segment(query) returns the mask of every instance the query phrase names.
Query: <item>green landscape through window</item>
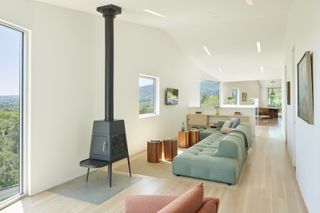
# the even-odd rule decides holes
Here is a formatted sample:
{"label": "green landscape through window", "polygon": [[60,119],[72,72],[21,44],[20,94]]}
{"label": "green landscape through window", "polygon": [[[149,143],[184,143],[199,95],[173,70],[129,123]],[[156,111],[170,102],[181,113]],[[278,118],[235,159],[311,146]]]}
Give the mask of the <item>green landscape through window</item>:
{"label": "green landscape through window", "polygon": [[282,92],[280,87],[276,88],[268,88],[268,106],[271,107],[281,107],[282,105]]}
{"label": "green landscape through window", "polygon": [[155,109],[155,95],[156,87],[155,89],[156,83],[156,79],[151,77],[139,76],[139,113],[140,115],[147,114],[156,114]]}
{"label": "green landscape through window", "polygon": [[20,142],[20,115],[21,108],[20,97],[20,80],[21,78],[23,33],[8,27],[0,25],[0,202],[15,195],[20,193],[20,164],[21,166],[20,157],[21,149]]}
{"label": "green landscape through window", "polygon": [[200,83],[200,106],[203,107],[212,107],[219,106],[219,82],[207,80],[201,80]]}

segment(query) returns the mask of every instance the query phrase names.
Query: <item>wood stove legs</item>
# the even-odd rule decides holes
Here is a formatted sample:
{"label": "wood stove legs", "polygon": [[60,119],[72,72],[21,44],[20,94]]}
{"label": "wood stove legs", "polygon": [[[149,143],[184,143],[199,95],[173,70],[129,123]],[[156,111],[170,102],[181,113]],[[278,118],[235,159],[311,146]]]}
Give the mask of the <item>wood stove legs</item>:
{"label": "wood stove legs", "polygon": [[[109,186],[111,189],[112,183],[112,164],[111,162],[108,166],[108,170],[109,182]],[[127,158],[129,170],[130,177],[132,176],[131,169],[130,160],[129,155]]]}
{"label": "wood stove legs", "polygon": [[131,170],[130,159],[128,154],[127,158],[129,171],[130,177],[132,176]]}
{"label": "wood stove legs", "polygon": [[[111,162],[108,166],[108,170],[109,182],[109,186],[111,189],[112,183],[112,164]],[[130,161],[130,159],[128,155],[127,159],[129,171],[130,177],[132,176]]]}
{"label": "wood stove legs", "polygon": [[87,168],[87,171],[86,182],[88,182],[88,178],[90,170],[90,168]]}
{"label": "wood stove legs", "polygon": [[108,166],[108,170],[109,182],[109,186],[111,189],[112,183],[112,164],[111,162]]}
{"label": "wood stove legs", "polygon": [[[87,159],[80,162],[80,166],[87,167],[86,184],[88,181],[90,170],[90,168],[98,168],[109,165],[108,166],[108,169],[109,185],[111,189],[112,183],[112,162],[96,160],[88,159]],[[131,170],[130,159],[128,154],[127,159],[128,165],[130,177],[132,176]]]}

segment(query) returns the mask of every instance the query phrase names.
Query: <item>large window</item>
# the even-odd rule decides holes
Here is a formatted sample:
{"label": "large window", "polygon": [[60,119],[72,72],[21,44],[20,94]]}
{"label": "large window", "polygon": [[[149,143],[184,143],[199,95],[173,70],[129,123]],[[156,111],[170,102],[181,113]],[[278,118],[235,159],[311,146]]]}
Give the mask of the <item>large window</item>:
{"label": "large window", "polygon": [[200,104],[202,107],[213,106],[219,106],[219,89],[220,85],[219,82],[206,80],[201,80],[200,83]]}
{"label": "large window", "polygon": [[23,42],[23,32],[5,26],[0,24],[0,203],[9,198],[22,193],[22,170],[21,166],[22,152],[22,104],[22,86]]}
{"label": "large window", "polygon": [[157,115],[158,113],[158,91],[157,87],[158,81],[156,77],[147,76],[143,75],[139,75],[139,113],[140,117],[144,117],[150,115]]}
{"label": "large window", "polygon": [[282,105],[282,92],[280,87],[276,87],[278,88],[268,88],[268,106],[271,107],[281,107]]}

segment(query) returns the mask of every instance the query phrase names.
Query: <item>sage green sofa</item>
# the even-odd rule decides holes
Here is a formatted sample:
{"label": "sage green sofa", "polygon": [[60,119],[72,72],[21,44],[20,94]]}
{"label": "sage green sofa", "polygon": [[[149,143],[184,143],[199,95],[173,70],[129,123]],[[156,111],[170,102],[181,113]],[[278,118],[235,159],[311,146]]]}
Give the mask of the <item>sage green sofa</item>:
{"label": "sage green sofa", "polygon": [[173,173],[176,175],[186,176],[209,180],[231,184],[236,184],[241,172],[247,156],[247,152],[251,145],[252,136],[251,135],[251,128],[249,124],[243,123],[240,124],[233,130],[227,134],[223,134],[219,131],[214,131],[208,136],[179,155],[173,159]]}

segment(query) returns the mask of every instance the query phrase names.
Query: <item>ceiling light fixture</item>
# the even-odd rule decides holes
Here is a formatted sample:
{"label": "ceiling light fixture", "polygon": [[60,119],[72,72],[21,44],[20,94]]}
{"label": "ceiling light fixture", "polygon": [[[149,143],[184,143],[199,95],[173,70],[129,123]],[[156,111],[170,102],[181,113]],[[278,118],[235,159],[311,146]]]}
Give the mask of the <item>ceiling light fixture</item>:
{"label": "ceiling light fixture", "polygon": [[162,18],[166,18],[166,16],[157,12],[147,9],[144,9],[144,11],[148,13]]}
{"label": "ceiling light fixture", "polygon": [[208,55],[211,56],[211,54],[207,47],[205,46],[203,46],[203,48]]}
{"label": "ceiling light fixture", "polygon": [[258,53],[261,53],[261,44],[259,40],[257,43],[256,41],[257,49]]}
{"label": "ceiling light fixture", "polygon": [[260,69],[263,74],[264,72],[264,67],[262,66],[261,65]]}
{"label": "ceiling light fixture", "polygon": [[219,70],[222,74],[223,71],[221,67],[219,67]]}
{"label": "ceiling light fixture", "polygon": [[248,6],[249,6],[253,5],[253,1],[251,0],[245,0]]}
{"label": "ceiling light fixture", "polygon": [[271,86],[272,84],[271,90],[270,96],[271,94],[271,96],[275,96],[274,87],[274,85],[275,81],[271,81]]}

